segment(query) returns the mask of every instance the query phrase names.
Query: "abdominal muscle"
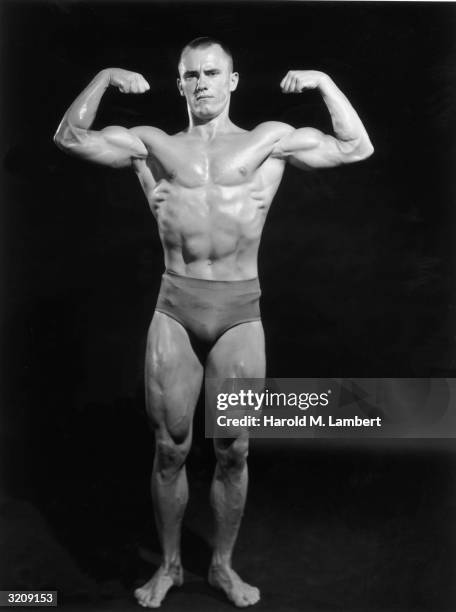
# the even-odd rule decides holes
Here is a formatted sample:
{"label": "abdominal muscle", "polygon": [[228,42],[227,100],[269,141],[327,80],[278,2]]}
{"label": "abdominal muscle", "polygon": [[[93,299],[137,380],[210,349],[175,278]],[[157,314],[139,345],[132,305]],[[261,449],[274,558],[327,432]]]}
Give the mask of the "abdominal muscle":
{"label": "abdominal muscle", "polygon": [[156,218],[163,247],[166,269],[184,276],[213,280],[244,280],[258,277],[257,262],[258,250],[265,219],[272,195],[265,190],[254,189],[250,183],[233,186],[219,186],[212,184],[188,188],[173,182],[161,180],[148,195],[149,204],[153,213]]}

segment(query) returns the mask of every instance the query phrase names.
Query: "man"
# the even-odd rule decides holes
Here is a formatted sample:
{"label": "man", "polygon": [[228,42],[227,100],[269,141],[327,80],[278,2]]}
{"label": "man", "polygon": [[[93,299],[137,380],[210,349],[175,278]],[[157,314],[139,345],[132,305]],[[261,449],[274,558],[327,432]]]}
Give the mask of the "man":
{"label": "man", "polygon": [[[304,169],[335,166],[365,159],[374,151],[365,129],[353,107],[327,74],[316,71],[289,71],[279,85],[286,94],[318,88],[332,117],[334,137],[309,127],[297,129],[281,122],[265,122],[248,132],[234,125],[229,118],[230,95],[237,87],[239,75],[233,71],[232,55],[221,42],[205,37],[186,44],[180,57],[178,87],[187,104],[189,124],[185,131],[170,136],[156,127],[107,127],[98,132],[89,130],[104,92],[110,85],[125,93],[145,93],[150,87],[142,75],[117,68],[102,70],[71,105],[55,134],[55,143],[66,152],[108,166],[134,168],[159,227],[166,268],[157,305],[148,334],[145,369],[146,403],[156,440],[152,487],[156,523],[163,550],[163,562],[152,578],[134,594],[144,607],[158,607],[171,586],[183,584],[183,572],[180,559],[180,529],[188,495],[185,462],[191,443],[193,414],[205,372],[207,380],[243,377],[262,379],[265,375],[264,335],[260,318],[257,255],[266,214],[281,181],[286,161]],[[231,556],[246,501],[248,433],[240,429],[229,439],[214,439],[217,463],[211,490],[211,500],[215,513],[214,551],[209,572],[209,584],[222,589],[234,604],[242,607],[258,602],[259,590],[243,582],[231,567]]]}

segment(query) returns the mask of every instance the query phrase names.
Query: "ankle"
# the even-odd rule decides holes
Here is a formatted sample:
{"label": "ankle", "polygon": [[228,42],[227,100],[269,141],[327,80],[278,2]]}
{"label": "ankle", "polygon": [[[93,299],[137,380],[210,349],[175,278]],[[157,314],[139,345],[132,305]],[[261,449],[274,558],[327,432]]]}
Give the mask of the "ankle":
{"label": "ankle", "polygon": [[176,558],[168,559],[164,559],[161,565],[162,569],[167,573],[173,574],[175,573],[179,573],[183,570],[182,569],[181,561],[179,557],[174,557]]}
{"label": "ankle", "polygon": [[214,571],[222,570],[231,569],[231,557],[229,556],[218,555],[214,555],[211,561],[210,569]]}

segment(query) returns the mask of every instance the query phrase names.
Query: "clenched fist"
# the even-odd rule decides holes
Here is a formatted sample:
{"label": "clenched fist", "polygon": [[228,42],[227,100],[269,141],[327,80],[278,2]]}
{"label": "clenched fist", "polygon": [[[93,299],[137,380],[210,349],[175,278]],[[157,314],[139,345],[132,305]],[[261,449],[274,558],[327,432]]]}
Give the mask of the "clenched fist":
{"label": "clenched fist", "polygon": [[290,93],[300,93],[306,89],[314,89],[319,87],[325,79],[330,78],[324,73],[319,71],[309,70],[290,70],[282,80],[280,84],[283,93],[287,94]]}
{"label": "clenched fist", "polygon": [[119,68],[110,68],[105,71],[109,77],[109,84],[117,88],[120,92],[130,94],[142,94],[149,90],[150,88],[149,84],[141,74]]}

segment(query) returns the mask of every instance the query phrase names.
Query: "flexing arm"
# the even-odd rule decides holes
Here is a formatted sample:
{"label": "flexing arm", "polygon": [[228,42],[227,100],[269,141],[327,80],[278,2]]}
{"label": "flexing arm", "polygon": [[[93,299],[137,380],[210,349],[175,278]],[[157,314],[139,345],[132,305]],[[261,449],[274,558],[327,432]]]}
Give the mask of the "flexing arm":
{"label": "flexing arm", "polygon": [[367,133],[358,115],[346,97],[327,74],[316,71],[289,71],[280,84],[284,93],[300,93],[304,90],[318,88],[330,113],[334,132],[334,136],[325,134],[318,130],[313,128],[290,129],[288,133],[280,139],[273,151],[273,156],[288,160],[294,165],[304,168],[330,167],[362,160],[370,156],[374,150]]}
{"label": "flexing arm", "polygon": [[103,95],[109,86],[117,87],[122,93],[143,93],[149,89],[149,84],[140,74],[117,68],[101,70],[65,113],[54,137],[54,142],[64,151],[90,161],[114,167],[122,167],[129,166],[134,159],[146,158],[148,153],[146,148],[139,136],[140,128],[127,129],[119,126],[111,126],[98,131],[90,130]]}

